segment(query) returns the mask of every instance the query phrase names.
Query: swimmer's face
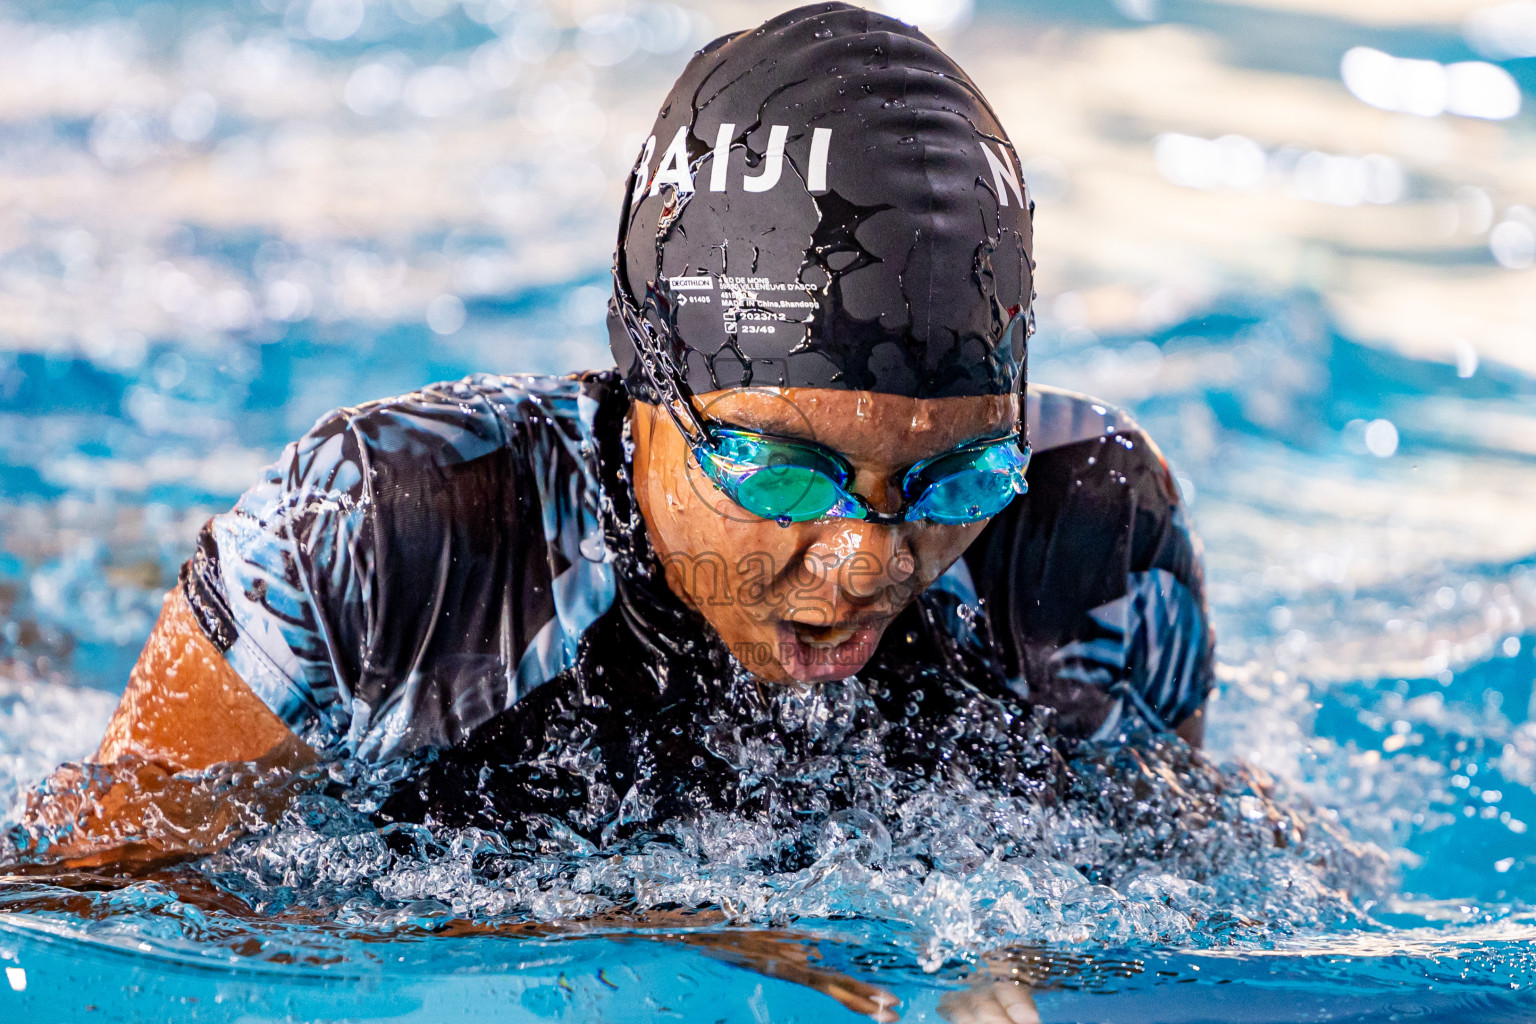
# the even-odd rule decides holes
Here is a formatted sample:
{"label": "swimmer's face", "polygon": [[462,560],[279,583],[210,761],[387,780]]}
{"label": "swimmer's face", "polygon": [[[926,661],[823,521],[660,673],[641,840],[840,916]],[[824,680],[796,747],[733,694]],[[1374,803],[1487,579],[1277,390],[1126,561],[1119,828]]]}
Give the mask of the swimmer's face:
{"label": "swimmer's face", "polygon": [[[673,592],[704,616],[741,663],[765,681],[809,683],[852,676],[869,660],[892,618],[964,553],[986,524],[946,525],[923,521],[884,525],[844,519],[827,519],[785,526],[752,516],[721,493],[699,468],[679,431],[661,407],[636,402],[633,413],[635,490],[648,532]],[[1005,433],[1017,423],[1016,396],[990,396],[920,399],[884,394],[815,388],[753,389],[722,390],[699,397],[708,419],[779,436],[811,440],[839,452],[855,469],[850,489],[881,511],[893,511],[902,506],[901,478],[909,466],[964,443]]]}

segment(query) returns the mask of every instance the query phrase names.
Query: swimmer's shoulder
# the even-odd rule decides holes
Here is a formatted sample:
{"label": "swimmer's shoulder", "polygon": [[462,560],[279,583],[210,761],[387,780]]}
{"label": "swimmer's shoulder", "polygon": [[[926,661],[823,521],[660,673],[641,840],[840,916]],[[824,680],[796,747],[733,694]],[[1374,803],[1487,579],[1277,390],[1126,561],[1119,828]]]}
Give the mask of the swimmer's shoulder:
{"label": "swimmer's shoulder", "polygon": [[331,412],[295,443],[233,509],[208,521],[184,584],[206,632],[252,689],[295,731],[315,730],[317,747],[377,756],[426,744],[444,745],[506,704],[506,685],[533,686],[557,672],[566,647],[556,622],[555,580],[577,612],[603,611],[612,594],[604,556],[597,445],[590,443],[594,419],[610,430],[615,398],[628,401],[602,373],[557,377],[482,374]]}
{"label": "swimmer's shoulder", "polygon": [[594,371],[567,375],[475,374],[456,380],[434,383],[408,393],[335,410],[323,416],[298,444],[300,452],[333,446],[336,438],[347,436],[347,444],[376,469],[382,464],[425,462],[444,467],[464,464],[507,451],[531,455],[546,444],[571,449],[573,454],[590,442],[599,410],[613,401],[620,388],[613,371]]}
{"label": "swimmer's shoulder", "polygon": [[1125,471],[1134,470],[1145,488],[1150,487],[1171,504],[1178,504],[1178,487],[1161,449],[1130,413],[1103,399],[1057,387],[1030,383],[1027,393],[1027,430],[1032,452],[1032,479],[1048,468],[1067,472],[1080,481],[1085,470],[1096,466],[1117,478]]}
{"label": "swimmer's shoulder", "polygon": [[1033,453],[1038,454],[1049,450],[1121,433],[1140,433],[1140,428],[1129,413],[1110,403],[1086,394],[1032,382],[1027,389],[1027,421],[1028,436]]}
{"label": "swimmer's shoulder", "polygon": [[557,376],[480,374],[430,385],[409,393],[331,411],[289,447],[227,515],[216,516],[211,525],[221,538],[220,549],[257,559],[272,537],[299,531],[332,562],[361,529],[371,538],[388,540],[394,558],[441,552],[449,534],[473,545],[495,545],[508,537],[525,547],[559,539],[559,548],[577,548],[576,537],[595,523],[602,493],[595,433],[600,419],[606,425],[627,398],[613,371]]}
{"label": "swimmer's shoulder", "polygon": [[[990,522],[964,556],[978,595],[983,602],[1009,678],[1028,677],[1032,698],[1056,708],[1064,728],[1092,733],[1104,718],[1105,686],[1084,681],[1087,672],[1104,669],[1104,685],[1125,679],[1155,708],[1163,709],[1166,694],[1204,693],[1209,686],[1210,642],[1205,628],[1203,575],[1198,546],[1175,480],[1157,446],[1132,416],[1110,403],[1082,394],[1032,383],[1028,387],[1028,429],[1032,448],[1027,492]],[[1161,689],[1165,676],[1135,675],[1146,665],[1130,653],[1133,640],[1163,652],[1153,666],[1182,665],[1197,684],[1194,691]],[[1132,612],[1149,618],[1145,631],[1118,626]],[[1169,656],[1167,651],[1201,651],[1192,663]],[[1174,706],[1173,726],[1199,704]],[[1111,652],[1107,660],[1083,669],[1093,653]]]}

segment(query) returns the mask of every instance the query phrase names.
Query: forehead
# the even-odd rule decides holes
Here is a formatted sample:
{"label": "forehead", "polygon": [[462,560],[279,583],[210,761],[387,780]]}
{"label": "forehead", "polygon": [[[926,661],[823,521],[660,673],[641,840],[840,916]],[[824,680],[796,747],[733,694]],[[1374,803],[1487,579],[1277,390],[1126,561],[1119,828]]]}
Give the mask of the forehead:
{"label": "forehead", "polygon": [[785,437],[816,441],[855,460],[905,466],[967,442],[1004,433],[1014,427],[1018,411],[1015,395],[924,398],[827,388],[751,388],[716,391],[698,397],[706,418]]}

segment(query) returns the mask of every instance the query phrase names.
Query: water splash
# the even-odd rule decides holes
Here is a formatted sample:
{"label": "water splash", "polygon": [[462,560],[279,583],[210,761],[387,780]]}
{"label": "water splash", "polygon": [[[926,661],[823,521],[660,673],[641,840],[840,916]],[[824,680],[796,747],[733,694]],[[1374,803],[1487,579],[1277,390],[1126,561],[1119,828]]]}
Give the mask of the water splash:
{"label": "water splash", "polygon": [[[1009,773],[988,778],[887,762],[883,746],[892,726],[857,679],[806,690],[740,691],[698,718],[704,744],[732,767],[736,799],[703,801],[689,813],[657,818],[654,807],[678,805],[671,790],[695,780],[653,777],[638,784],[594,823],[585,808],[567,818],[532,814],[501,829],[377,823],[379,811],[402,778],[399,764],[386,775],[357,764],[333,764],[270,825],[195,864],[196,878],[243,904],[256,919],[323,923],[369,934],[440,928],[455,920],[508,928],[618,915],[631,920],[681,908],[714,910],[729,924],[784,927],[804,921],[854,919],[884,927],[903,955],[929,971],[997,947],[1022,943],[1256,946],[1309,930],[1339,926],[1375,927],[1359,901],[1380,899],[1388,885],[1387,856],[1371,845],[1358,843],[1303,804],[1277,798],[1273,782],[1256,769],[1216,766],[1175,739],[1125,747],[1064,747],[1050,740],[1047,711],[1010,726],[981,698],[962,699],[936,735],[957,749],[1010,727],[1010,747],[1023,754]],[[207,911],[182,918],[166,910],[176,889],[145,882],[95,899],[95,914],[187,921],[188,938],[207,933]],[[33,861],[47,851],[34,830],[28,837]]]}

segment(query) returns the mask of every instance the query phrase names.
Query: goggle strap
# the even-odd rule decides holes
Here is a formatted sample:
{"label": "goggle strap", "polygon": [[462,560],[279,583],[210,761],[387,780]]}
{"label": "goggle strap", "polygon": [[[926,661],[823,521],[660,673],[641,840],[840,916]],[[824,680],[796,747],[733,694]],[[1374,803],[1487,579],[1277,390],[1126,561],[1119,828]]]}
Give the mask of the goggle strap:
{"label": "goggle strap", "polygon": [[641,360],[642,369],[648,382],[657,393],[669,416],[691,448],[712,447],[710,434],[701,421],[692,402],[694,395],[684,379],[667,371],[664,357],[650,327],[638,313],[629,297],[615,280],[615,292],[626,328]]}

